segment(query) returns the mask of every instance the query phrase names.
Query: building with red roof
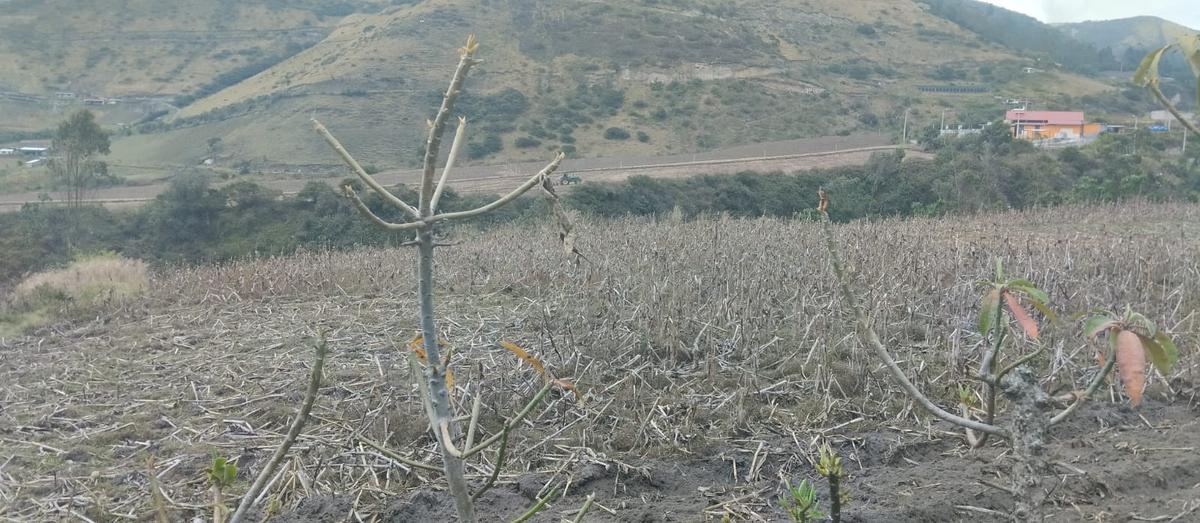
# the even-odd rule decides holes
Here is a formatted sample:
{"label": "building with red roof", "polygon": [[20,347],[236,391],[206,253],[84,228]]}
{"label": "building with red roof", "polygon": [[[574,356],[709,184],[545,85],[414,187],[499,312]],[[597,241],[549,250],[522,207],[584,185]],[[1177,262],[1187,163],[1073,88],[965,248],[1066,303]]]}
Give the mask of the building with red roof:
{"label": "building with red roof", "polygon": [[1081,142],[1098,136],[1103,130],[1104,126],[1098,123],[1087,123],[1084,112],[1068,111],[1034,111],[1023,109],[1008,110],[1005,119],[1012,129],[1015,138],[1033,141],[1051,140],[1065,142]]}

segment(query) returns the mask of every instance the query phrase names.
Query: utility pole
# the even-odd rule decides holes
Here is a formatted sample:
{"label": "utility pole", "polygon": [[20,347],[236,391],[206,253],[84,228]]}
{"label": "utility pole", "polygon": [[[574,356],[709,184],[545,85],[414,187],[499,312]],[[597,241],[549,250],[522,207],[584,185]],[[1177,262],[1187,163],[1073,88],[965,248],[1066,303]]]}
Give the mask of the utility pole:
{"label": "utility pole", "polygon": [[947,110],[943,109],[941,115],[941,119],[940,130],[945,130],[945,115],[946,111]]}
{"label": "utility pole", "polygon": [[1181,149],[1181,155],[1186,157],[1186,148],[1188,137],[1188,129],[1185,127],[1183,131],[1183,141]]}
{"label": "utility pole", "polygon": [[906,108],[904,115],[902,135],[902,146],[908,146],[907,134],[908,116],[909,110],[910,109]]}

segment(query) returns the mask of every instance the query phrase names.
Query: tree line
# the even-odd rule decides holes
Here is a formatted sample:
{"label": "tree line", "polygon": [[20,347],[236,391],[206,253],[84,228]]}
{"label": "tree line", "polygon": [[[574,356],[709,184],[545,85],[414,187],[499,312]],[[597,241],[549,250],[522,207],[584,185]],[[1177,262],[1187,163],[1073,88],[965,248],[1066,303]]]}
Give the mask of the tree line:
{"label": "tree line", "polygon": [[[865,165],[787,173],[742,172],[731,175],[701,175],[678,180],[636,176],[619,183],[584,182],[565,195],[564,204],[584,215],[599,218],[627,215],[658,216],[679,210],[685,217],[708,213],[724,213],[738,217],[807,215],[812,212],[812,195],[821,187],[840,202],[831,213],[834,220],[895,216],[934,215],[1131,198],[1200,200],[1200,139],[1188,145],[1186,156],[1179,154],[1180,138],[1142,131],[1135,134],[1105,136],[1084,148],[1042,150],[1012,139],[1006,126],[997,122],[979,136],[942,140],[933,129],[922,136],[927,149],[937,153],[933,160],[906,159],[902,151],[875,154]],[[0,215],[0,286],[41,268],[64,264],[79,252],[110,251],[160,264],[204,263],[245,257],[288,254],[300,248],[329,249],[395,245],[411,239],[408,234],[385,231],[361,219],[353,205],[328,184],[313,181],[295,196],[284,197],[248,180],[217,187],[201,173],[178,175],[163,194],[139,209],[122,211],[86,206],[70,208],[33,203],[14,213]],[[544,214],[544,201],[531,196],[463,226],[483,227]],[[446,211],[470,209],[486,202],[492,195],[462,195],[450,190],[442,197]],[[373,194],[363,199],[369,208],[388,221],[406,219]],[[416,198],[411,187],[398,186],[392,190],[401,198]]]}

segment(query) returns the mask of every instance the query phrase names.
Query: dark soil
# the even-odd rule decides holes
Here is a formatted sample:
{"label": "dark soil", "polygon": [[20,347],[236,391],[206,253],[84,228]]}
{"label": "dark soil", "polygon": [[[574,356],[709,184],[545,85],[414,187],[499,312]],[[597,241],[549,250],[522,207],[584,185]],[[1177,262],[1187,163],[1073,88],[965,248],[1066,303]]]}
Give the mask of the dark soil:
{"label": "dark soil", "polygon": [[[1200,521],[1200,406],[1148,402],[1136,411],[1110,404],[1095,404],[1053,431],[1047,456],[1058,473],[1044,482],[1052,491],[1045,515],[1052,521]],[[751,466],[752,454],[734,449],[672,461],[645,461],[643,470],[632,470],[615,463],[589,463],[572,471],[567,495],[553,502],[530,521],[549,522],[572,519],[589,494],[615,515],[594,507],[585,520],[595,522],[670,522],[719,521],[727,512],[733,520],[787,521],[776,500],[782,492],[780,477],[816,481],[824,498],[825,483],[816,477],[810,465],[797,462],[798,449],[794,442],[781,438],[763,447],[769,458],[752,480],[743,476]],[[1007,486],[1006,445],[994,444],[980,451],[970,451],[951,433],[934,440],[913,431],[844,432],[831,438],[845,461],[850,501],[842,516],[849,522],[904,522],[1005,521],[1003,517],[985,511],[1007,512],[1012,504],[1010,494],[980,483],[980,479]],[[529,474],[490,490],[478,504],[482,521],[508,521],[525,512],[550,485],[562,489],[564,478],[543,474]],[[425,488],[400,497],[378,514],[379,521],[395,523],[455,521],[452,501],[446,492]],[[346,513],[346,499],[322,497],[307,501],[294,511],[270,522],[335,521],[329,517]]]}

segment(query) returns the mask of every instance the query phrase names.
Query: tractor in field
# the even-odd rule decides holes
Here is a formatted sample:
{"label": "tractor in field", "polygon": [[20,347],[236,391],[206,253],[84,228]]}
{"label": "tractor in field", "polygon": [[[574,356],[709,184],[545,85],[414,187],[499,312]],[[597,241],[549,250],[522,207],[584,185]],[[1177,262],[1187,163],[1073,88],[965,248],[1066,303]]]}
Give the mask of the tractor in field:
{"label": "tractor in field", "polygon": [[578,184],[582,182],[581,177],[572,175],[568,173],[563,173],[560,177],[559,181],[559,185],[565,185]]}

